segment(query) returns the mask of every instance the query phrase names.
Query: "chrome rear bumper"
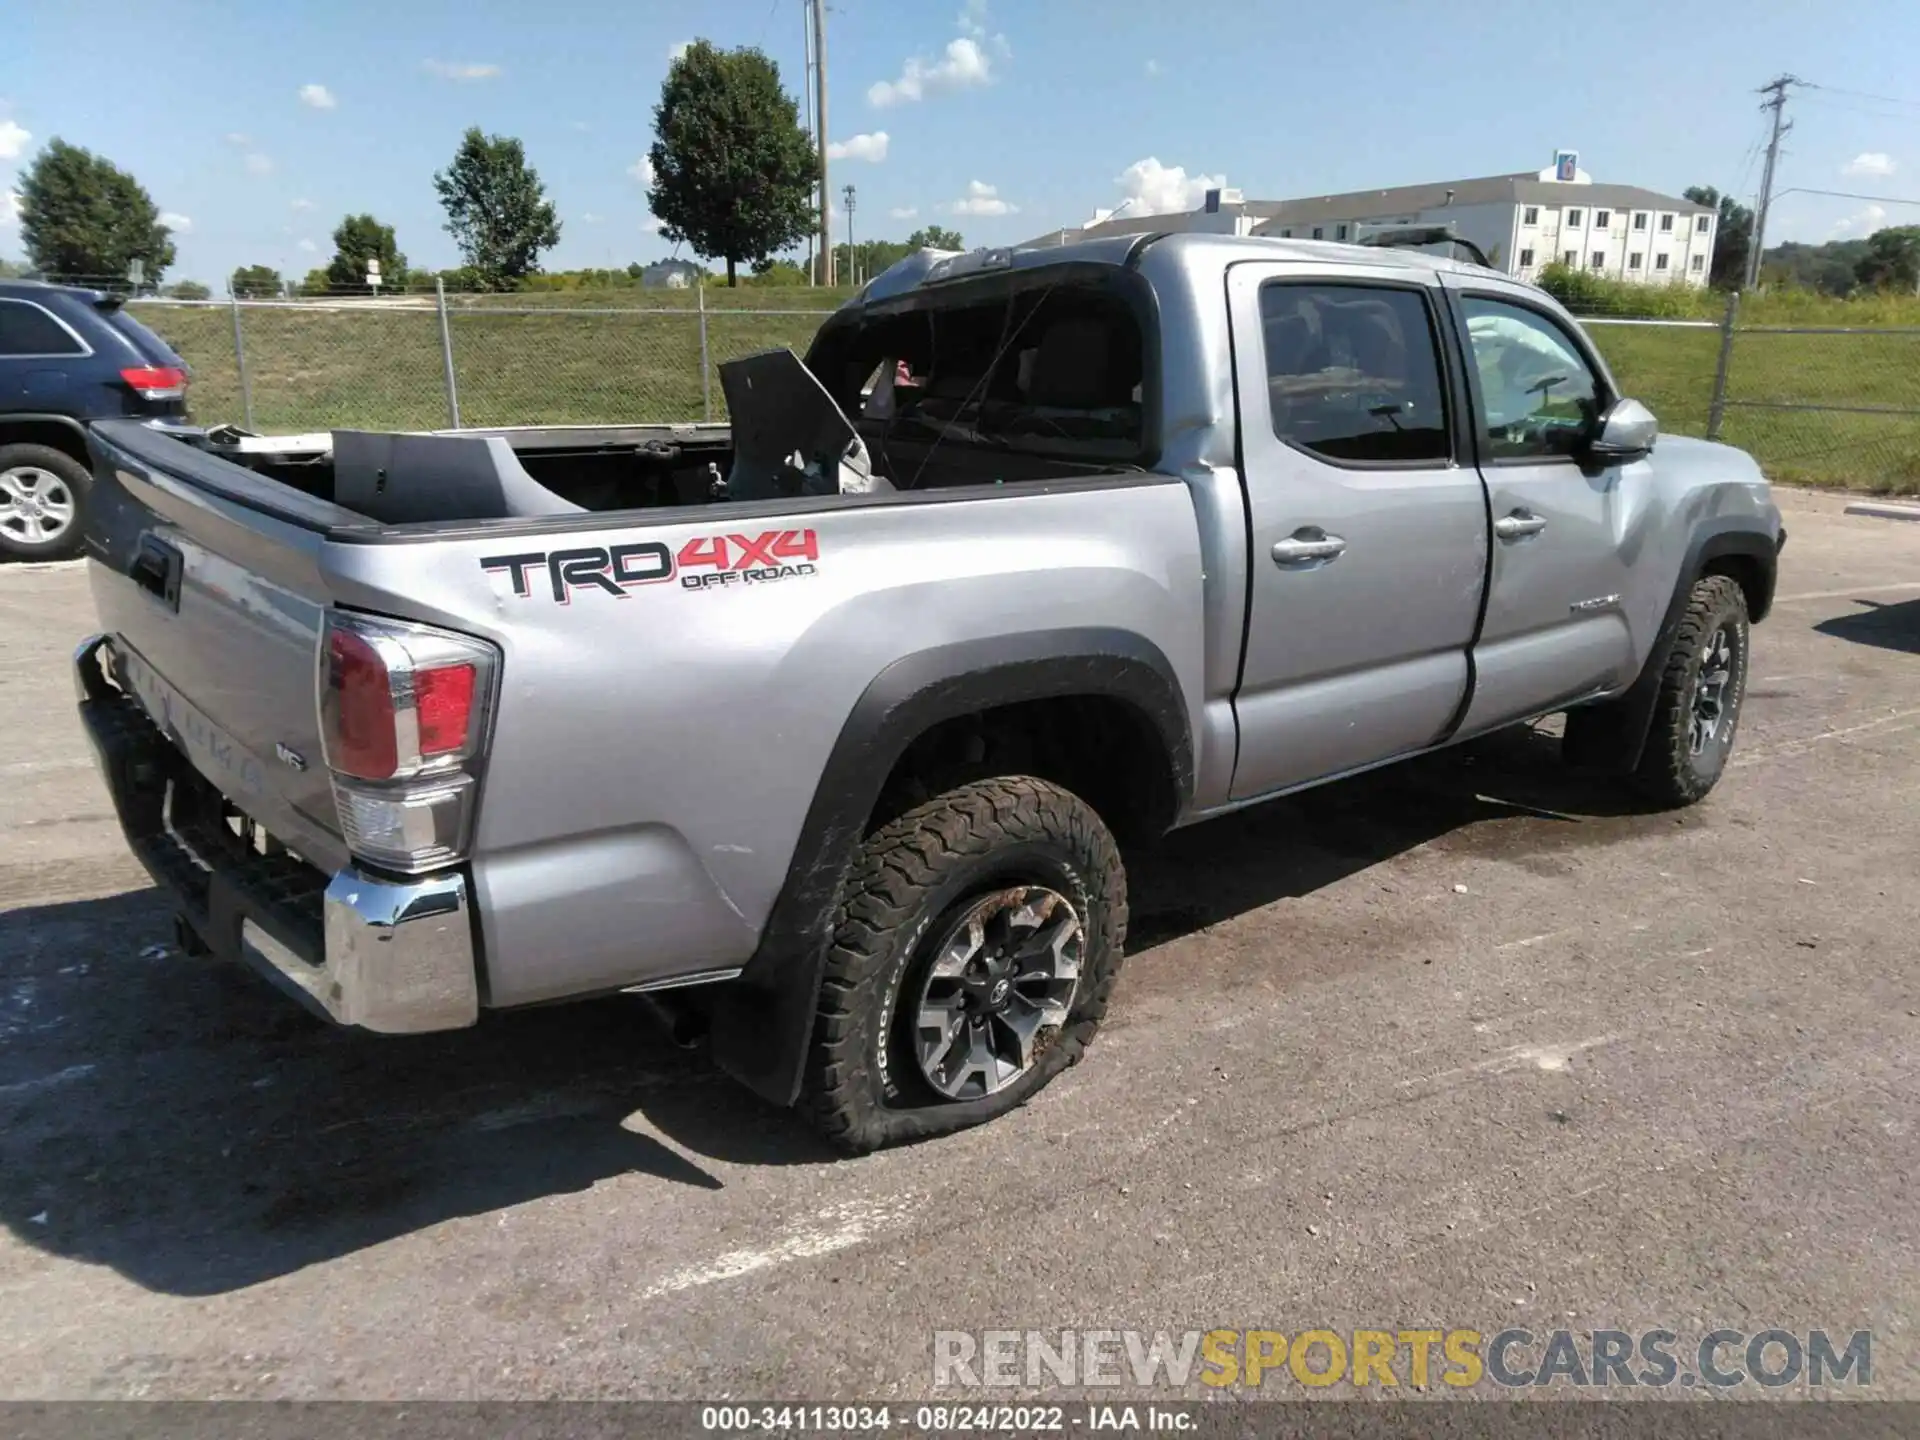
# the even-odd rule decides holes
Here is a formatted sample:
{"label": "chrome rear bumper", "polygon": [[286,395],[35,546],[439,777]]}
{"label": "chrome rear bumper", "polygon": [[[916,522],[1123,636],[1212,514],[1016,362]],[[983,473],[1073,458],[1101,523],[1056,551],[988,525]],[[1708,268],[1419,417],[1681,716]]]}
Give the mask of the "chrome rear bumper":
{"label": "chrome rear bumper", "polygon": [[95,635],[78,647],[74,660],[80,712],[130,847],[157,883],[170,893],[188,925],[217,956],[247,961],[310,1008],[336,1023],[382,1033],[415,1033],[461,1028],[476,1023],[479,1007],[477,955],[468,881],[460,870],[409,878],[380,876],[349,866],[330,877],[283,850],[263,851],[244,841],[219,812],[218,795],[132,697],[111,683],[101,661],[111,658],[108,638]]}

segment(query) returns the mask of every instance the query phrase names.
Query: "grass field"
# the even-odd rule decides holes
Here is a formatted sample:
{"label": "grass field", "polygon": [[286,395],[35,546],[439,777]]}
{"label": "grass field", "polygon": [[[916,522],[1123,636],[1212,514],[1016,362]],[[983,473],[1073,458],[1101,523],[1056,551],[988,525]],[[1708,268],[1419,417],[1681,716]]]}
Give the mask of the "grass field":
{"label": "grass field", "polygon": [[[469,425],[670,421],[701,418],[705,412],[696,299],[692,292],[628,292],[616,296],[532,295],[453,305],[449,318],[462,423]],[[1775,479],[1885,493],[1920,494],[1920,333],[1789,334],[1743,329],[1735,339],[1723,439],[1752,450]],[[449,424],[437,316],[431,308],[244,307],[242,327],[255,430],[286,432],[333,428],[426,428]],[[1589,329],[1625,390],[1647,402],[1671,434],[1705,434],[1720,338],[1717,329],[1595,323]],[[713,417],[724,418],[724,401],[713,365],[781,344],[803,352],[836,294],[810,290],[744,289],[708,298],[708,381]],[[135,311],[194,366],[192,408],[202,421],[242,420],[244,411],[229,307],[139,304]],[[1751,402],[1913,411],[1907,414],[1750,408]],[[1792,324],[1843,323],[1825,313],[1792,316]],[[1748,317],[1788,322],[1750,305]]]}

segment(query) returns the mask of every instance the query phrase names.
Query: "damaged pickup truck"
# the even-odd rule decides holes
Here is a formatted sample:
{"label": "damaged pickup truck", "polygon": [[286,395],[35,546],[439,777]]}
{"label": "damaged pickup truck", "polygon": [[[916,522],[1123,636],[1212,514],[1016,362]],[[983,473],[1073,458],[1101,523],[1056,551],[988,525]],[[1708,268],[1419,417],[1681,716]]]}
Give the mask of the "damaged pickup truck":
{"label": "damaged pickup truck", "polygon": [[333,1021],[388,1033],[460,1028],[489,1010],[637,989],[705,1020],[718,1063],[852,1151],[972,1125],[1023,1103],[1084,1051],[1110,1001],[1128,924],[1122,843],[1562,710],[1569,760],[1618,775],[1655,806],[1698,802],[1722,775],[1740,718],[1751,624],[1768,612],[1783,532],[1761,472],[1743,452],[1657,433],[1574,322],[1542,292],[1484,269],[1404,251],[1254,238],[1148,235],[902,261],[829,319],[802,362],[782,351],[723,368],[733,426],[262,438],[161,433],[130,420],[96,425],[92,582],[102,629],[76,656],[81,706],[131,847],[177,902],[188,943],[254,965]]}

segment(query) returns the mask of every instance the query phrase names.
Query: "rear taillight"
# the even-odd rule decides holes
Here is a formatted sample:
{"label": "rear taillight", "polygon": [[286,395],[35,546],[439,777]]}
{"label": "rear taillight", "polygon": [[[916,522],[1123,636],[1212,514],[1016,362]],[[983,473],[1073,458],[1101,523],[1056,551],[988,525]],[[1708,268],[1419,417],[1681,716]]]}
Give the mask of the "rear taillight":
{"label": "rear taillight", "polygon": [[179,399],[184,395],[189,377],[183,368],[169,366],[124,368],[120,373],[122,380],[144,399],[151,400]]}
{"label": "rear taillight", "polygon": [[330,771],[343,834],[355,855],[377,865],[411,873],[456,861],[464,855],[476,772],[484,746],[498,653],[486,642],[429,627],[331,611],[322,637],[319,697],[323,751]]}

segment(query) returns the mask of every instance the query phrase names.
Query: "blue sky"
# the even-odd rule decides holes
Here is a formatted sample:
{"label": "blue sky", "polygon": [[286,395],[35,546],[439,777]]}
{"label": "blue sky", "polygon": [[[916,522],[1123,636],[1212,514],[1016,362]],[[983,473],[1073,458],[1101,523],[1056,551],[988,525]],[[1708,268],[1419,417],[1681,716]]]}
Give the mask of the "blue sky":
{"label": "blue sky", "polygon": [[[836,0],[829,13],[830,140],[850,147],[833,180],[857,185],[856,234],[899,238],[928,221],[957,227],[971,243],[1007,243],[1086,218],[1138,191],[1142,203],[1178,209],[1212,176],[1262,199],[1542,168],[1557,147],[1575,148],[1594,178],[1672,192],[1700,182],[1750,195],[1759,185],[1757,87],[1784,68],[1827,88],[1796,91],[1779,186],[1920,197],[1920,4],[1867,0],[1819,16],[1788,0],[1618,0],[1597,10],[1489,0],[1466,6],[1423,3],[1261,4],[1238,0]],[[171,277],[216,281],[238,263],[266,263],[295,276],[328,258],[330,230],[346,212],[368,210],[395,226],[410,261],[436,267],[456,262],[430,182],[470,124],[521,137],[561,213],[565,233],[547,268],[628,263],[666,255],[633,170],[651,142],[650,115],[673,46],[696,37],[768,50],[797,94],[803,77],[801,0],[549,0],[539,5],[488,0],[179,0],[163,8],[114,0],[7,0],[0,63],[0,256],[22,254],[5,195],[18,169],[55,134],[131,169],[177,223],[179,261]],[[1800,195],[1782,199],[1768,237],[1814,241],[1920,219],[1920,208]]]}

